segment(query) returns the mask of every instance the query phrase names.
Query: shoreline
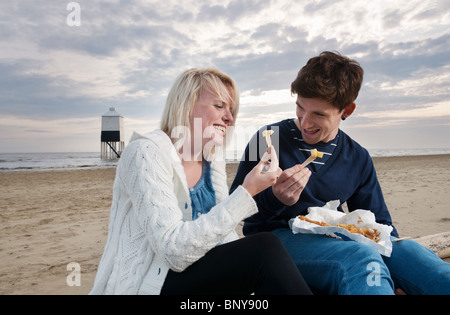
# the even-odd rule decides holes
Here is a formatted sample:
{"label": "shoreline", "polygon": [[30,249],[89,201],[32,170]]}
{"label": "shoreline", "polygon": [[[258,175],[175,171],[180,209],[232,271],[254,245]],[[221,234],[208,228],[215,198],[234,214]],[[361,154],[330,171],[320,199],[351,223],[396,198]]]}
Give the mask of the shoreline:
{"label": "shoreline", "polygon": [[[101,168],[55,170],[45,171],[0,171],[0,194],[1,198],[0,209],[0,273],[0,294],[87,294],[92,287],[96,272],[107,238],[113,183],[115,175],[115,167],[99,167]],[[418,237],[450,231],[450,212],[448,208],[450,201],[450,155],[435,155],[431,156],[375,157],[373,159],[383,193],[395,225],[401,236]],[[81,286],[68,286],[66,280],[70,272],[66,269],[70,262],[77,262],[81,268]],[[238,162],[227,164],[227,172],[230,183],[234,177]]]}
{"label": "shoreline", "polygon": [[[37,172],[66,171],[89,170],[116,168],[117,164],[115,165],[106,165],[102,166],[96,165],[87,165],[60,167],[52,167],[48,168],[44,167],[21,167],[10,169],[0,167],[0,174],[4,172]],[[417,155],[409,155],[387,156],[371,156],[374,163],[379,160],[382,161],[386,159],[393,159],[391,160],[407,158],[418,159],[426,159],[434,157],[446,157],[450,158],[450,153],[441,153],[443,154]],[[225,161],[227,165],[231,165],[240,163],[240,159],[238,160],[227,160]]]}

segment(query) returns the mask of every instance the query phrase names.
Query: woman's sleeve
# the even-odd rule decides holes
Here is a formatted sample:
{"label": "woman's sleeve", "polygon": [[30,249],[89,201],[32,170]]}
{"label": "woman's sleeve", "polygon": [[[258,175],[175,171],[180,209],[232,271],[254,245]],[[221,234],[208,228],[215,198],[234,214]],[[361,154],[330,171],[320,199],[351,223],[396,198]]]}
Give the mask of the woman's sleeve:
{"label": "woman's sleeve", "polygon": [[166,156],[149,140],[139,140],[131,143],[122,156],[121,167],[119,173],[120,179],[130,197],[134,214],[145,234],[151,247],[160,258],[164,260],[171,269],[178,272],[182,271],[200,258],[208,251],[219,243],[223,238],[234,230],[239,222],[257,211],[256,205],[248,192],[242,186],[222,202],[211,209],[209,213],[201,216],[195,221],[183,221],[182,214],[175,191],[180,188],[174,186],[173,173],[170,157]]}

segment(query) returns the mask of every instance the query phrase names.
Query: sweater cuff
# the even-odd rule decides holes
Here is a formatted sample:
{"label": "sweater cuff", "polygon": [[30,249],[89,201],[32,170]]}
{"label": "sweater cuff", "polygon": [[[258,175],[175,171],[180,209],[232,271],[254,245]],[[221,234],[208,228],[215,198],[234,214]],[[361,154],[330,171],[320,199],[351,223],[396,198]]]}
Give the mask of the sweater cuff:
{"label": "sweater cuff", "polygon": [[232,202],[230,214],[235,218],[236,222],[239,222],[245,219],[258,212],[258,208],[256,203],[253,198],[250,194],[245,188],[240,185],[234,191],[229,197],[230,201]]}

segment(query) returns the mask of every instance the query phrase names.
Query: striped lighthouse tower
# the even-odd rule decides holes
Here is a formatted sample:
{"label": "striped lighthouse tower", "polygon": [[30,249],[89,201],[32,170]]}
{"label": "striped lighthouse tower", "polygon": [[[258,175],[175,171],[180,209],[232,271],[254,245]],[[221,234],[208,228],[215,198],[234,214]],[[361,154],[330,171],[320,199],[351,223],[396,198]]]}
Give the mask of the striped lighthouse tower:
{"label": "striped lighthouse tower", "polygon": [[102,115],[101,143],[101,159],[115,159],[120,158],[120,156],[125,147],[124,143],[123,120],[123,116],[117,112],[115,107],[110,107],[109,111]]}

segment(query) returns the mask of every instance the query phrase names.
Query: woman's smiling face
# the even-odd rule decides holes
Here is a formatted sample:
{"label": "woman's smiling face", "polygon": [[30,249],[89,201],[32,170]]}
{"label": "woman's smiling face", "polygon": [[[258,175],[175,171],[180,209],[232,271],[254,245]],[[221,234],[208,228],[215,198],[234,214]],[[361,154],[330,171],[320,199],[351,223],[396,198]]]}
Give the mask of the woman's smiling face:
{"label": "woman's smiling face", "polygon": [[222,146],[224,143],[224,139],[226,134],[227,128],[233,124],[232,105],[231,100],[226,102],[210,89],[204,89],[201,93],[199,98],[193,110],[191,118],[191,135],[198,137],[199,130],[201,122],[202,147],[204,147],[207,143]]}

